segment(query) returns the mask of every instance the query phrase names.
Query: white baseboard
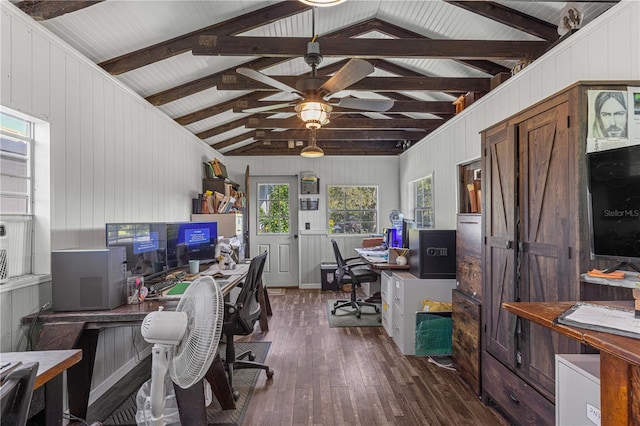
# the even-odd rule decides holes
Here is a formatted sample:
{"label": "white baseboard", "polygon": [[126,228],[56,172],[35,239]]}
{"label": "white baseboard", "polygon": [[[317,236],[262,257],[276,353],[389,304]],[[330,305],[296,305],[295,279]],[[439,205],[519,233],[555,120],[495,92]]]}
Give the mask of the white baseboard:
{"label": "white baseboard", "polygon": [[125,377],[128,373],[134,369],[134,367],[151,354],[152,345],[149,345],[139,353],[138,362],[135,358],[131,359],[105,380],[93,389],[91,390],[89,398],[89,405],[93,404],[98,399],[102,396],[113,386],[120,380]]}
{"label": "white baseboard", "polygon": [[300,289],[321,289],[321,283],[307,283],[303,284],[301,284],[297,287]]}

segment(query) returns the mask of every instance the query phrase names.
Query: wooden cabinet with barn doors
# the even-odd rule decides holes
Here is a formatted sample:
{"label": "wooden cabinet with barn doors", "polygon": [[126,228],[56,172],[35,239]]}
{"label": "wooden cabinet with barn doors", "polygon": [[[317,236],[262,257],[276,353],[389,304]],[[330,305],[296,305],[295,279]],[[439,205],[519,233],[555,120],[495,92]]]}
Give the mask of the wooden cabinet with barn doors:
{"label": "wooden cabinet with barn doors", "polygon": [[482,211],[483,234],[482,295],[483,355],[482,391],[484,402],[497,404],[516,424],[554,424],[555,381],[554,358],[555,353],[578,353],[584,350],[578,343],[542,327],[516,317],[502,309],[502,303],[515,301],[546,302],[581,299],[580,274],[598,266],[590,257],[586,164],[586,142],[588,126],[587,90],[627,90],[627,82],[579,82],[482,132]]}

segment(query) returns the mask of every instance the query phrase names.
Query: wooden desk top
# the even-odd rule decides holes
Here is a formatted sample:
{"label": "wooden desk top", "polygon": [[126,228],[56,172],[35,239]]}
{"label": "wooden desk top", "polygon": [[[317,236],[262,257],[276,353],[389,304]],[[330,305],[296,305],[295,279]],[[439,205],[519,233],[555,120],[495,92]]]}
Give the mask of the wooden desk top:
{"label": "wooden desk top", "polygon": [[408,270],[410,265],[400,265],[386,261],[379,261],[380,259],[376,256],[369,256],[363,253],[368,249],[363,249],[355,248],[356,251],[361,259],[363,259],[372,269],[385,270]]}
{"label": "wooden desk top", "polygon": [[39,362],[38,370],[34,386],[34,389],[38,389],[52,379],[73,365],[81,361],[83,352],[79,349],[72,350],[35,351],[15,352],[8,352],[0,353],[0,360],[4,362],[15,362],[22,361],[23,363],[30,362]]}
{"label": "wooden desk top", "polygon": [[[175,310],[179,300],[175,299],[173,300],[148,300],[138,304],[124,304],[110,310],[79,311],[55,312],[51,310],[44,311],[37,315],[29,315],[22,318],[22,324],[30,324],[36,316],[39,323],[78,323],[89,329],[94,328],[114,327],[137,324],[141,323],[145,316],[149,313],[157,310],[161,307],[167,310]],[[234,287],[246,277],[246,272],[236,275],[225,284],[221,288],[223,295],[229,294]]]}
{"label": "wooden desk top", "polygon": [[[555,321],[565,310],[571,308],[576,302],[569,302],[515,302],[503,303],[503,307],[509,312],[555,331],[561,334],[579,341],[599,350],[607,352],[616,356],[629,363],[640,365],[640,339],[627,337],[560,324]],[[633,310],[634,306],[634,301],[600,301],[588,303],[599,304]]]}

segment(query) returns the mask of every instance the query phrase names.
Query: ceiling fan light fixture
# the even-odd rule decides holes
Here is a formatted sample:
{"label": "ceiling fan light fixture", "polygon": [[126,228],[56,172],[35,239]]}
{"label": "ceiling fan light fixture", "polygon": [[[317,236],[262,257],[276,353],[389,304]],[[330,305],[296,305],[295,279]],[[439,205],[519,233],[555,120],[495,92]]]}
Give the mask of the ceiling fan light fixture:
{"label": "ceiling fan light fixture", "polygon": [[298,0],[305,4],[310,6],[327,7],[337,5],[346,1],[347,0]]}
{"label": "ceiling fan light fixture", "polygon": [[329,122],[329,118],[332,107],[328,104],[320,102],[310,101],[306,102],[302,102],[296,105],[295,109],[299,118],[304,122],[307,128],[312,129],[317,129]]}

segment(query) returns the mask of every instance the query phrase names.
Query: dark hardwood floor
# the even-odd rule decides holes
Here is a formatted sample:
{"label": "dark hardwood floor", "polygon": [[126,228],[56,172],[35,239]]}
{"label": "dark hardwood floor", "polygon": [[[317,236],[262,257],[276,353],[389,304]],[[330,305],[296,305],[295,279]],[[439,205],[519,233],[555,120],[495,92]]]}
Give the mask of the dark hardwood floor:
{"label": "dark hardwood floor", "polygon": [[267,381],[265,373],[261,373],[242,425],[278,426],[323,425],[508,425],[495,410],[485,406],[463,383],[456,372],[439,367],[429,361],[428,357],[403,356],[381,327],[329,328],[326,300],[347,295],[311,290],[286,289],[283,295],[270,294],[273,315],[269,320],[269,332],[258,331],[240,340],[272,341],[266,361],[275,372],[274,379]]}

